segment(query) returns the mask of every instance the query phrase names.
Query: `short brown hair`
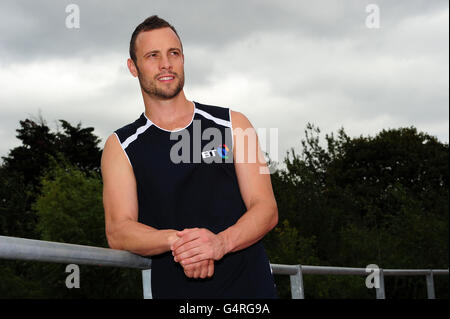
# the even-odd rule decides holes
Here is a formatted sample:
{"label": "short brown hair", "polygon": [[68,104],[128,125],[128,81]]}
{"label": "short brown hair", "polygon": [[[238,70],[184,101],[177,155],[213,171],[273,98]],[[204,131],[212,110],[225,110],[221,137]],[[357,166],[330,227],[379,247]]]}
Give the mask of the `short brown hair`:
{"label": "short brown hair", "polygon": [[[136,39],[139,33],[152,30],[168,27],[174,31],[181,43],[181,40],[175,28],[169,23],[165,20],[160,18],[156,15],[154,15],[147,18],[140,24],[136,27],[132,35],[130,42],[129,51],[130,57],[136,65],[136,58],[135,49],[136,51],[135,45]],[[181,48],[182,50],[182,43]]]}

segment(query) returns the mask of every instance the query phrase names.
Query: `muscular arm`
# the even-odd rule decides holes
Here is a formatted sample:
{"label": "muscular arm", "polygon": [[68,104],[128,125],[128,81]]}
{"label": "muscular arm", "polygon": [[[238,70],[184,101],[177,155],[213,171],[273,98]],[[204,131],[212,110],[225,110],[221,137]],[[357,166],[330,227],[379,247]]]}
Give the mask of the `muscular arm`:
{"label": "muscular arm", "polygon": [[136,187],[136,183],[133,171],[122,149],[116,136],[113,134],[106,141],[102,156],[101,165],[103,184],[103,200],[105,215],[105,222],[106,234],[109,246],[114,249],[126,250],[143,256],[160,254],[170,250],[170,245],[177,239],[176,230],[160,230],[143,224],[138,222],[138,204]]}
{"label": "muscular arm", "polygon": [[270,177],[267,173],[267,165],[260,149],[256,132],[250,122],[243,114],[236,112],[231,112],[233,126],[235,130],[234,139],[235,139],[234,154],[235,168],[241,195],[247,208],[247,212],[233,225],[219,234],[224,237],[226,245],[226,252],[234,252],[245,248],[253,244],[261,239],[271,230],[275,227],[278,221],[278,213],[277,206],[273,192]]}
{"label": "muscular arm", "polygon": [[216,235],[205,229],[187,229],[176,234],[181,237],[172,247],[176,260],[185,265],[204,259],[209,258],[217,260],[222,258],[225,254],[246,248],[263,238],[269,231],[275,227],[278,221],[278,211],[270,180],[270,176],[267,172],[267,165],[262,155],[256,133],[251,124],[245,116],[237,112],[231,112],[234,129],[234,157],[236,173],[241,194],[246,206],[247,210],[236,223],[220,233]]}

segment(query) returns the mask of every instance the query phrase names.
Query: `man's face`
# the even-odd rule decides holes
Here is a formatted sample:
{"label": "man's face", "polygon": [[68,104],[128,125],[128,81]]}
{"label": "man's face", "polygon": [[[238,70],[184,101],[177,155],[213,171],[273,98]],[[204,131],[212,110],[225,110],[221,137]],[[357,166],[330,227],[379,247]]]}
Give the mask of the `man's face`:
{"label": "man's face", "polygon": [[175,33],[169,28],[162,28],[154,30],[142,32],[136,38],[135,51],[137,63],[137,74],[141,87],[148,95],[162,99],[170,99],[178,95],[184,86],[184,58],[181,47],[181,43]]}

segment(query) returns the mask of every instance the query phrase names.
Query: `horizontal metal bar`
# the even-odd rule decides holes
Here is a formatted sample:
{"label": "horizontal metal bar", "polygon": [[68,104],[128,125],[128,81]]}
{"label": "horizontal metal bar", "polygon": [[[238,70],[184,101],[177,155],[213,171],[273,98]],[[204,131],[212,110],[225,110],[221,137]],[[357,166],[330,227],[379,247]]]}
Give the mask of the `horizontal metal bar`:
{"label": "horizontal metal bar", "polygon": [[[301,265],[302,273],[304,274],[327,275],[362,275],[366,276],[369,274],[366,270],[366,268],[336,267],[326,266],[317,266]],[[386,276],[395,276],[402,275],[406,276],[413,275],[427,275],[432,271],[434,275],[448,275],[450,270],[440,269],[383,269],[383,274]],[[297,273],[297,269],[295,265],[271,264],[272,269],[274,274],[287,275],[294,275]]]}
{"label": "horizontal metal bar", "polygon": [[[151,259],[147,258],[125,251],[106,248],[88,246],[29,239],[12,237],[0,236],[0,258],[5,259],[39,261],[61,263],[69,263],[104,266],[121,267],[143,269],[151,269]],[[336,275],[368,275],[366,268],[337,267],[301,265],[303,274]],[[383,269],[384,276],[411,275],[427,275],[432,271],[434,275],[449,275],[449,269]],[[299,272],[297,265],[271,264],[271,267],[274,274],[285,275],[295,275]]]}
{"label": "horizontal metal bar", "polygon": [[303,274],[329,275],[368,275],[368,272],[366,272],[366,268],[358,268],[342,267],[320,266],[312,266],[302,265],[302,270]]}
{"label": "horizontal metal bar", "polygon": [[284,275],[296,275],[298,271],[298,267],[295,265],[274,264],[273,264],[270,264],[272,269],[273,274]]}
{"label": "horizontal metal bar", "polygon": [[385,276],[400,276],[421,275],[429,275],[431,271],[434,275],[447,275],[449,274],[449,270],[445,270],[441,269],[438,270],[430,269],[385,269],[383,271]]}
{"label": "horizontal metal bar", "polygon": [[140,256],[126,251],[104,248],[80,245],[53,242],[38,240],[12,237],[0,236],[0,258],[4,259],[36,261],[62,263],[71,264],[69,263],[102,266],[121,267],[143,269],[151,269],[151,259]]}

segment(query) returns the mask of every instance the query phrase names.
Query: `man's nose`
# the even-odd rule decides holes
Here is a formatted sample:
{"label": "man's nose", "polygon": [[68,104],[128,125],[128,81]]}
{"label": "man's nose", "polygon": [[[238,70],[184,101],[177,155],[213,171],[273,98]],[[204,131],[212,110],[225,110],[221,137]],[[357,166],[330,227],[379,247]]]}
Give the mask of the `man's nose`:
{"label": "man's nose", "polygon": [[172,65],[168,57],[166,56],[164,56],[160,61],[160,69],[172,70],[170,69],[172,69]]}

